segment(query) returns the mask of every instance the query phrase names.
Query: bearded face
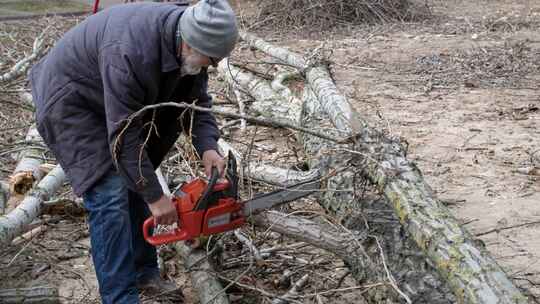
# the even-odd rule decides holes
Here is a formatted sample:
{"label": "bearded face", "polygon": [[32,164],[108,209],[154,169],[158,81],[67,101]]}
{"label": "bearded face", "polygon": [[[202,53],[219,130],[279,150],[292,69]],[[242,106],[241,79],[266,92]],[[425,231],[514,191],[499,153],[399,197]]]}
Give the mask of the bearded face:
{"label": "bearded face", "polygon": [[194,52],[185,55],[183,58],[180,71],[182,77],[188,75],[196,75],[200,73],[201,69],[204,66],[200,63],[204,60],[203,56]]}

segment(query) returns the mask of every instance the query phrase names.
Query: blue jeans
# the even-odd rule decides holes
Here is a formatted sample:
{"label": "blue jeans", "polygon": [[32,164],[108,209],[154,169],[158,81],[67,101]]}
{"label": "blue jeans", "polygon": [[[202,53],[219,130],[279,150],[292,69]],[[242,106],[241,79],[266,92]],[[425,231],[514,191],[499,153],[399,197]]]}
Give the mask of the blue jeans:
{"label": "blue jeans", "polygon": [[139,303],[138,292],[136,284],[159,274],[157,263],[156,249],[144,240],[142,230],[143,221],[151,215],[147,205],[137,193],[128,190],[121,176],[111,170],[90,189],[83,194],[84,203],[88,213],[93,262],[99,285],[99,289],[102,300],[105,304]]}

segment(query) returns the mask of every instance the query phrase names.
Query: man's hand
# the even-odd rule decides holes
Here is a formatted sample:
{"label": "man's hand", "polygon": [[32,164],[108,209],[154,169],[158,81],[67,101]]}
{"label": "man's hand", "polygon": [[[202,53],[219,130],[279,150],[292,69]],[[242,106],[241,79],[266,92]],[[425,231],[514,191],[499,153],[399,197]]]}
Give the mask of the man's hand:
{"label": "man's hand", "polygon": [[170,225],[178,222],[178,216],[177,211],[174,204],[171,200],[167,195],[162,195],[160,199],[148,205],[151,212],[154,218],[155,225]]}
{"label": "man's hand", "polygon": [[205,173],[209,179],[211,175],[211,167],[216,166],[219,172],[220,176],[221,177],[222,177],[224,172],[225,162],[223,158],[214,150],[208,150],[203,153],[202,160],[205,172]]}

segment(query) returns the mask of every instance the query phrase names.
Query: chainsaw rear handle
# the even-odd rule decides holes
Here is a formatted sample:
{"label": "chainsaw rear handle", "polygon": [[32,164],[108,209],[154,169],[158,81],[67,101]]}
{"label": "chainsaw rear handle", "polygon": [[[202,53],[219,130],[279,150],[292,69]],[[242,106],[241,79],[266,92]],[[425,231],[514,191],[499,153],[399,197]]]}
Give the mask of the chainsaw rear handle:
{"label": "chainsaw rear handle", "polygon": [[154,217],[151,217],[144,221],[143,228],[143,234],[146,241],[152,245],[155,246],[161,245],[177,241],[186,240],[191,239],[191,238],[187,230],[183,230],[179,228],[174,229],[173,231],[157,235],[150,235],[150,229],[153,229],[155,226]]}
{"label": "chainsaw rear handle", "polygon": [[219,172],[216,166],[212,166],[211,171],[211,176],[207,186],[198,202],[194,210],[204,210],[208,209],[210,195],[215,191],[219,191],[224,189],[214,189],[215,186],[219,178]]}

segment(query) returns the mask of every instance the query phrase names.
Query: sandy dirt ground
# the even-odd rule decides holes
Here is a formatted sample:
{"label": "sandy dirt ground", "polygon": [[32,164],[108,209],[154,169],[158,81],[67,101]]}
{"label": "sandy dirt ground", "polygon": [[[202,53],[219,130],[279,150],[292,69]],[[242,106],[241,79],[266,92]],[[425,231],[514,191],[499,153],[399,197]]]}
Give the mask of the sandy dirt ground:
{"label": "sandy dirt ground", "polygon": [[[330,29],[328,33],[312,32],[269,33],[272,29],[261,29],[258,33],[278,44],[304,54],[322,45],[332,51],[332,71],[338,86],[367,121],[394,136],[398,136],[408,143],[408,155],[418,166],[435,192],[470,232],[478,238],[518,285],[539,296],[540,272],[540,202],[539,170],[528,170],[540,166],[540,120],[540,2],[523,0],[441,1],[430,0],[433,17],[419,22],[350,27],[343,29]],[[0,283],[0,288],[19,287],[20,282],[57,283],[66,303],[82,302],[93,303],[98,302],[97,286],[90,257],[88,235],[84,217],[64,214],[60,218],[50,215],[46,217],[51,222],[46,233],[30,243],[0,251],[0,272],[11,280]],[[185,288],[186,303],[198,303],[180,263],[169,261],[168,275]],[[283,146],[266,137],[266,143],[261,138],[260,151],[273,161],[283,159]],[[359,294],[345,293],[338,298],[325,299],[327,303],[359,303]],[[23,138],[25,125],[21,124],[20,128],[1,135],[3,139],[10,137],[13,143]],[[16,109],[1,105],[4,131]],[[8,176],[14,165],[13,161],[4,166],[2,177]],[[237,303],[260,303],[239,297]],[[355,282],[345,281],[351,287]],[[283,140],[277,132],[275,138]],[[212,84],[221,85],[213,79]]]}

